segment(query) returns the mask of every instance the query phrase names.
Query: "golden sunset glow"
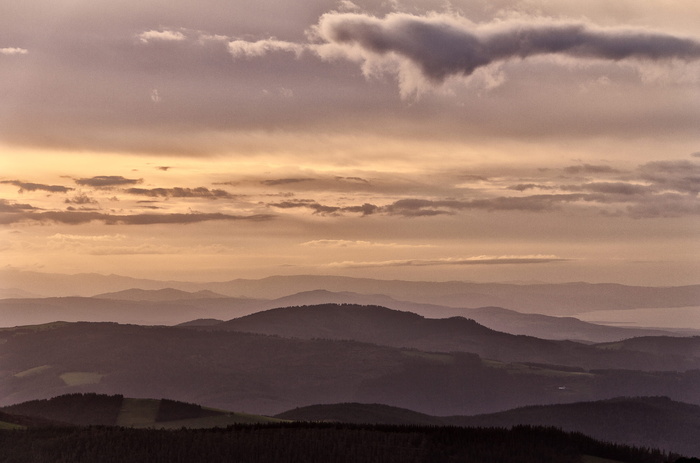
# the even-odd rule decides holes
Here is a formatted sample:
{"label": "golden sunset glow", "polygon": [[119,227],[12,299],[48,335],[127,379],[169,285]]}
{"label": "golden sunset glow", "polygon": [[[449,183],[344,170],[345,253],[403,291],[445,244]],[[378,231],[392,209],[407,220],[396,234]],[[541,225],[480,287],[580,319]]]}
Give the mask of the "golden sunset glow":
{"label": "golden sunset glow", "polygon": [[[700,173],[700,6],[693,0],[662,3],[650,8],[651,2],[461,1],[459,2],[313,2],[302,5],[265,1],[253,8],[211,2],[174,5],[164,17],[153,2],[120,2],[105,9],[92,2],[48,3],[40,11],[18,2],[12,15],[3,15],[0,42],[0,250],[5,269],[61,273],[107,273],[159,279],[218,280],[286,274],[323,274],[407,279],[497,281],[584,281],[653,285],[677,285],[697,283]],[[416,31],[430,31],[421,42],[402,39]]]}

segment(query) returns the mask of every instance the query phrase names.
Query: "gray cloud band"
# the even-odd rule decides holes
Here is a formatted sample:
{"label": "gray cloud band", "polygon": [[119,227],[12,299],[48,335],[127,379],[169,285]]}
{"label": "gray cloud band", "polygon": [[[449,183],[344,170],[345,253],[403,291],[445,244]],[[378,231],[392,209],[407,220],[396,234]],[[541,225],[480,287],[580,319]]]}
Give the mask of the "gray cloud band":
{"label": "gray cloud band", "polygon": [[630,58],[656,60],[669,59],[700,60],[700,40],[640,29],[622,28],[601,28],[578,22],[562,22],[546,20],[524,22],[506,21],[482,25],[476,25],[462,18],[440,15],[422,17],[406,14],[391,14],[382,19],[362,14],[348,14],[330,13],[321,17],[315,32],[320,38],[334,44],[359,47],[362,51],[380,55],[395,54],[407,59],[419,68],[424,76],[434,82],[441,82],[451,75],[469,75],[477,69],[495,61],[549,54],[557,54],[580,58],[595,58],[615,61]]}

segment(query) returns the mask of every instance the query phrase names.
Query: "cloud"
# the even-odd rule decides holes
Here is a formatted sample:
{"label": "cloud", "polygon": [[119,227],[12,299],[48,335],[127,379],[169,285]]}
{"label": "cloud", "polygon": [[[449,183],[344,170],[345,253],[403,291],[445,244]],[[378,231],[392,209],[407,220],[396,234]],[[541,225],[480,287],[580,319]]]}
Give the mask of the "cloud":
{"label": "cloud", "polygon": [[0,213],[7,213],[22,212],[37,209],[29,204],[23,204],[11,202],[4,199],[0,199]]}
{"label": "cloud", "polygon": [[306,208],[312,209],[315,214],[323,214],[321,215],[337,213],[343,209],[337,206],[326,206],[318,203],[312,200],[295,200],[293,201],[285,201],[278,203],[270,203],[269,206],[283,209]]}
{"label": "cloud", "polygon": [[[273,215],[267,214],[243,215],[232,215],[220,213],[187,213],[115,215],[96,212],[72,211],[48,211],[39,213],[6,214],[0,217],[0,224],[8,224],[32,221],[76,225],[94,222],[102,222],[107,225],[143,225],[166,224],[189,224],[210,221],[265,221],[273,219]],[[9,211],[3,211],[3,203],[0,202],[0,212],[19,212],[19,207]]]}
{"label": "cloud", "polygon": [[109,242],[125,240],[127,238],[126,235],[121,234],[107,235],[84,235],[68,234],[58,233],[48,237],[49,240],[68,241],[78,241],[101,242]]}
{"label": "cloud", "polygon": [[507,189],[517,191],[525,191],[531,189],[551,190],[557,188],[552,186],[540,184],[530,183],[525,184],[510,185]]}
{"label": "cloud", "polygon": [[700,204],[695,197],[687,195],[668,193],[667,194],[657,195],[650,200],[639,202],[627,208],[627,212],[631,217],[639,219],[662,218],[674,218],[692,215],[700,215]]}
{"label": "cloud", "polygon": [[587,199],[586,195],[578,194],[555,194],[551,195],[534,195],[522,197],[502,197],[467,200],[438,200],[416,199],[402,199],[381,208],[381,211],[393,215],[400,215],[406,217],[419,217],[450,214],[460,210],[476,210],[499,211],[515,210],[535,212],[553,210],[559,203],[574,202]]}
{"label": "cloud", "polygon": [[332,12],[323,15],[313,30],[316,37],[325,43],[314,48],[324,58],[336,58],[340,56],[363,63],[363,69],[366,75],[380,74],[388,71],[397,74],[404,95],[415,92],[425,83],[440,84],[451,76],[470,76],[477,70],[493,63],[524,59],[541,55],[554,55],[576,59],[596,59],[616,62],[627,59],[650,60],[654,61],[676,59],[688,61],[700,59],[700,40],[640,28],[620,27],[600,27],[583,22],[533,18],[526,20],[508,20],[477,24],[459,16],[444,14],[432,14],[421,16],[403,13],[391,13],[382,18],[365,14]]}
{"label": "cloud", "polygon": [[76,195],[72,198],[67,198],[64,202],[68,204],[76,204],[80,205],[91,204],[98,204],[98,201],[94,199],[83,193],[81,193]]}
{"label": "cloud", "polygon": [[313,181],[316,179],[310,178],[285,178],[281,179],[264,180],[259,183],[270,186],[279,185],[289,184],[303,182]]}
{"label": "cloud", "polygon": [[165,197],[188,198],[199,198],[216,199],[225,198],[229,199],[235,197],[235,196],[224,190],[220,189],[209,189],[204,187],[188,188],[174,187],[176,188],[154,188],[150,189],[138,188],[129,188],[124,190],[125,193],[137,195],[141,195],[151,197]]}
{"label": "cloud", "polygon": [[21,55],[28,54],[28,50],[23,48],[9,47],[5,47],[7,48],[0,48],[0,55]]}
{"label": "cloud", "polygon": [[336,268],[356,268],[410,266],[418,267],[427,266],[441,266],[448,265],[452,266],[469,265],[494,265],[517,264],[536,264],[567,261],[570,260],[553,255],[526,255],[524,256],[480,256],[461,258],[418,259],[378,261],[347,261],[331,263],[326,266]]}
{"label": "cloud", "polygon": [[305,44],[300,44],[269,38],[271,39],[261,40],[254,42],[250,42],[243,40],[235,40],[228,43],[228,51],[234,58],[245,57],[249,58],[254,57],[260,57],[272,52],[287,52],[294,53],[297,57],[301,55],[306,48]]}
{"label": "cloud", "polygon": [[168,29],[159,31],[157,30],[152,30],[146,31],[141,33],[137,36],[140,41],[144,43],[148,43],[154,41],[162,41],[167,42],[182,41],[186,39],[186,37],[181,31],[166,30]]}
{"label": "cloud", "polygon": [[563,171],[569,174],[598,174],[619,173],[620,171],[610,166],[604,165],[599,165],[583,164],[581,165],[577,165],[565,167]]}
{"label": "cloud", "polygon": [[660,188],[697,195],[700,191],[700,164],[686,160],[679,160],[677,161],[658,161],[645,164],[639,167],[639,170],[641,178],[652,183]]}
{"label": "cloud", "polygon": [[359,177],[349,177],[337,176],[334,178],[338,181],[357,182],[367,184],[369,184],[369,181],[363,178]]}
{"label": "cloud", "polygon": [[24,182],[17,180],[5,180],[0,182],[0,184],[10,184],[19,187],[19,192],[21,193],[25,191],[34,191],[39,190],[58,193],[65,193],[74,190],[73,188],[57,185],[52,185],[40,184],[28,182]]}
{"label": "cloud", "polygon": [[576,186],[561,187],[563,189],[573,191],[587,191],[606,194],[632,196],[635,195],[642,195],[651,193],[651,188],[647,185],[643,185],[621,182],[594,182]]}
{"label": "cloud", "polygon": [[142,182],[142,179],[129,179],[122,176],[94,176],[96,177],[75,179],[75,183],[79,185],[100,188],[133,184],[138,184]]}
{"label": "cloud", "polygon": [[382,243],[358,240],[344,240],[322,239],[320,240],[314,240],[302,243],[301,246],[310,247],[335,248],[354,248],[356,247],[361,248],[374,247],[401,248],[427,248],[434,247],[434,245],[418,245],[410,244],[410,245],[394,243]]}

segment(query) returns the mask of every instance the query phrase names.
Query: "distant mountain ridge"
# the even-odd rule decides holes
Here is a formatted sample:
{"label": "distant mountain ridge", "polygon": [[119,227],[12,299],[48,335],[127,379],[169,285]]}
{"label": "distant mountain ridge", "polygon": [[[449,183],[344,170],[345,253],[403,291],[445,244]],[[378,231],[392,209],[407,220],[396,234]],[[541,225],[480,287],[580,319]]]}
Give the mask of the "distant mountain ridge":
{"label": "distant mountain ridge", "polygon": [[473,309],[449,307],[398,300],[384,295],[370,295],[348,292],[333,293],[322,289],[300,293],[273,300],[232,298],[204,290],[192,293],[174,289],[146,290],[133,288],[121,292],[101,294],[91,298],[76,297],[5,299],[0,299],[0,326],[15,326],[48,323],[56,320],[75,321],[106,321],[150,325],[172,325],[186,323],[200,318],[227,320],[265,310],[280,307],[329,303],[350,303],[362,305],[377,305],[397,310],[413,312],[429,318],[444,318],[456,316],[463,316],[498,331],[538,337],[543,339],[572,340],[590,342],[610,342],[638,336],[689,335],[693,332],[678,333],[668,330],[612,327],[584,322],[574,318],[520,313],[512,310],[495,307],[488,307]]}
{"label": "distant mountain ridge", "polygon": [[674,287],[650,287],[584,283],[536,284],[475,283],[454,281],[441,282],[387,280],[321,275],[275,276],[259,279],[239,279],[221,282],[201,283],[139,279],[114,275],[83,274],[73,275],[50,274],[35,272],[23,272],[8,268],[0,270],[0,280],[8,287],[55,296],[91,295],[137,288],[154,290],[168,288],[191,292],[207,290],[231,297],[261,299],[275,299],[306,291],[323,290],[334,292],[351,292],[368,295],[381,294],[398,299],[418,303],[435,304],[457,308],[495,306],[526,312],[556,315],[567,315],[596,310],[608,310],[696,306],[700,306],[700,284]]}
{"label": "distant mountain ridge", "polygon": [[170,288],[166,288],[155,290],[146,290],[138,288],[132,288],[127,290],[98,294],[91,297],[101,299],[141,301],[151,301],[155,302],[168,301],[208,299],[227,298],[229,297],[207,290],[200,290],[195,292],[191,292]]}
{"label": "distant mountain ridge", "polygon": [[[324,304],[320,305],[287,307],[260,312],[203,328],[210,330],[230,330],[303,339],[319,338],[341,340],[345,339],[403,348],[414,348],[425,351],[442,352],[454,351],[475,353],[484,358],[508,362],[529,362],[582,367],[587,369],[606,368],[627,368],[641,370],[683,370],[700,368],[700,338],[669,338],[665,344],[683,346],[685,350],[680,349],[661,351],[646,350],[649,355],[642,355],[632,348],[615,348],[608,346],[587,346],[567,341],[555,341],[526,336],[517,336],[493,330],[464,317],[454,317],[447,319],[428,319],[414,313],[398,311],[378,306],[364,306],[349,304]],[[616,344],[625,347],[626,340]]]}

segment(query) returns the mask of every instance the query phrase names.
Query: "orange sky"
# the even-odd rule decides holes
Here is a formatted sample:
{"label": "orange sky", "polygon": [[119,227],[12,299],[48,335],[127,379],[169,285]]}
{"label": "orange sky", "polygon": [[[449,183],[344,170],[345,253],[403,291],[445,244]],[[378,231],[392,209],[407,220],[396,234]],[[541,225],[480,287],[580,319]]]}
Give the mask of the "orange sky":
{"label": "orange sky", "polygon": [[304,5],[267,1],[252,6],[222,1],[156,3],[128,1],[109,6],[82,1],[16,4],[0,20],[0,256],[6,267],[62,273],[97,272],[166,279],[213,280],[281,274],[328,274],[416,279],[584,281],[660,285],[697,283],[700,170],[700,40],[696,32],[700,8],[695,1],[649,2],[497,1],[428,2],[309,2]]}

